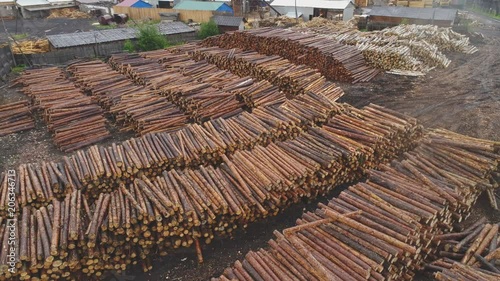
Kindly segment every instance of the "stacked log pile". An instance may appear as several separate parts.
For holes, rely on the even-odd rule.
[[[498,235],[499,224],[490,224],[486,223],[486,219],[482,218],[470,226],[461,231],[445,233],[437,236],[432,240],[437,250],[432,257],[434,261],[426,265],[426,269],[434,272],[436,279],[441,280],[448,280],[454,274],[463,275],[459,272],[468,272],[467,277],[461,280],[483,280],[481,279],[472,279],[479,275],[485,274],[490,276],[491,280],[500,277],[500,267],[497,259],[500,259],[499,234]]]
[[[157,90],[168,99],[192,117],[197,122],[209,119],[222,117],[227,118],[241,113],[243,104],[238,100],[234,94],[223,90],[225,84],[235,83],[240,78],[225,71],[220,70],[216,67],[203,62],[196,62],[192,60],[186,55],[181,55],[183,63],[182,67],[168,69],[157,62],[157,60],[142,57],[138,54],[113,55],[109,62],[114,68],[132,78],[136,83],[143,84],[148,84],[148,87]],[[166,55],[171,54],[166,51]]]
[[[344,45],[314,34],[303,34],[288,30],[264,28],[241,32],[227,33],[222,35],[205,39],[201,44],[205,46],[218,46],[224,48],[239,48],[245,50],[253,50],[265,55],[278,55],[285,58],[298,65],[307,65],[318,70],[327,78],[340,81],[354,82],[364,82],[369,81],[375,77],[379,72],[366,64],[362,54],[354,47]]]
[[[440,281],[452,281],[456,280],[473,281],[492,281],[500,279],[500,273],[496,272],[487,271],[479,270],[476,268],[458,263],[456,263],[449,269],[444,269],[442,272],[436,273],[435,278]]]
[[[168,132],[177,130],[185,125],[188,121],[190,117],[169,101],[165,97],[161,97],[158,93],[143,86],[136,85],[125,76],[115,71],[108,65],[99,60],[73,64],[66,69],[72,74],[76,84],[96,97],[101,107],[114,116],[116,121],[121,127],[121,131],[126,131],[133,130],[139,135],[155,132]]]
[[[109,151],[120,150],[117,145],[109,149],[91,147],[88,160],[82,151],[72,159],[66,158],[64,165],[45,165],[46,172],[39,172],[73,183],[73,187],[58,193],[48,181],[53,177],[37,178],[39,167],[23,166],[23,179],[20,183],[21,197],[38,198],[37,194],[44,196],[44,187],[53,190],[53,200],[44,199],[40,205],[21,201],[20,232],[28,235],[20,235],[21,253],[17,278],[25,280],[36,277],[41,279],[86,278],[82,275],[100,276],[105,270],[125,270],[129,264],[141,263],[146,271],[151,268],[150,258],[153,253],[165,254],[173,248],[198,244],[200,239],[208,243],[216,235],[228,235],[235,229],[260,218],[272,215],[302,197],[313,197],[326,191],[336,184],[350,180],[353,174],[361,176],[363,167],[372,167],[387,159],[375,158],[377,148],[385,146],[385,139],[402,141],[388,146],[410,148],[413,140],[419,136],[420,128],[412,118],[391,114],[389,110],[370,105],[364,109],[348,114],[342,120],[330,122],[330,129],[314,128],[292,140],[277,142],[267,134],[257,134],[259,141],[272,143],[266,146],[254,145],[252,150],[238,150],[228,157],[209,148],[236,140],[243,141],[225,147],[252,145],[243,143],[246,135],[252,132],[248,124],[236,130],[227,131],[231,126],[223,118],[206,125],[212,132],[222,128],[221,135],[203,138],[207,144],[197,146],[188,143],[196,136],[185,135],[179,139],[187,145],[176,152],[181,159],[190,146],[203,148],[205,160],[220,155],[219,167],[202,166],[192,169],[163,171],[155,174],[148,173],[148,168],[131,180],[122,181],[120,176],[115,174],[108,179],[117,183],[118,189],[107,189],[110,184],[100,187],[99,191],[78,181],[78,174],[87,174],[87,179],[93,179],[98,171],[101,178],[118,171],[123,175],[127,172],[125,163],[128,156],[135,164],[151,164],[157,159],[146,151],[177,143],[173,140],[144,147],[143,154],[131,154],[130,147],[139,147],[135,139],[126,143],[123,153],[105,154]],[[274,127],[275,134],[283,134],[287,129],[282,120],[287,114],[283,112],[273,117],[274,108],[268,111],[258,108],[254,114],[246,114],[247,118],[267,117],[251,126],[269,127],[271,123],[279,125]],[[121,155],[122,164],[113,167],[103,161]],[[89,163],[88,167],[69,166],[83,161]],[[359,130],[359,122],[364,122],[367,129]],[[148,135],[156,139],[160,134]]]
[[[34,128],[34,123],[29,106],[29,102],[25,101],[19,101],[5,104],[0,106],[0,137],[5,136],[10,134],[27,130]]]
[[[467,216],[471,207],[483,189],[496,187],[493,177],[499,172],[500,143],[474,139],[443,130],[432,130],[422,140],[416,149],[404,155],[403,160],[380,165],[378,170],[367,170],[368,180],[350,187],[326,205],[321,203],[315,212],[306,212],[297,222],[297,226],[286,229],[281,233],[275,230],[276,239],[269,241],[270,250],[250,251],[243,261],[237,261],[234,266],[226,269],[221,277],[211,280],[411,280],[416,270],[423,268],[425,258],[434,253],[433,240],[448,234],[441,234],[456,222]],[[436,275],[443,280],[462,280],[456,274],[468,276],[463,280],[496,280],[485,276],[496,275],[456,265]],[[477,240],[464,256],[469,260],[487,247],[498,232],[498,226],[482,229],[481,240]]]
[[[190,54],[196,61],[204,60],[209,63],[214,64],[221,69],[226,69],[241,77],[250,76],[256,79],[269,81],[271,84],[279,86],[280,90],[292,96],[302,94],[307,91],[323,92],[327,92],[332,89],[324,89],[330,87],[335,84],[329,82],[317,71],[305,65],[295,65],[288,60],[277,56],[268,56],[260,54],[254,51],[244,51],[240,49],[224,49],[217,47],[202,47],[192,44],[188,44],[175,48],[175,52],[184,52]]]
[[[66,77],[64,73],[60,68],[53,67],[43,69],[29,70],[25,71],[15,83],[24,85],[22,91],[31,98],[34,107],[43,110],[43,116],[49,130],[53,135],[54,143],[63,151],[67,152],[72,151],[108,138],[110,134],[106,127],[106,119],[103,117],[101,108],[95,104],[91,97],[85,95],[70,81]]]
[[[453,31],[449,28],[442,28],[431,25],[401,25],[380,31],[364,32],[359,31],[352,24],[339,22],[332,24],[331,21],[318,19],[311,24],[305,23],[301,27],[294,30],[308,34],[316,34],[343,44],[356,46],[363,54],[367,62],[374,67],[386,70],[398,70],[427,72],[435,67],[445,68],[449,66],[451,62],[443,52],[453,51],[471,54],[477,51],[477,48],[469,44],[469,38]]]

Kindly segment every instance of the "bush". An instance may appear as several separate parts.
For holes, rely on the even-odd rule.
[[[219,34],[219,30],[217,24],[213,21],[211,21],[207,23],[202,23],[199,31],[198,36],[200,39],[204,39],[211,36],[217,35]]]
[[[129,39],[125,41],[123,49],[125,49],[123,50],[130,53],[135,52],[135,46],[133,42]]]
[[[166,48],[169,45],[167,40],[159,31],[156,26],[152,25],[145,25],[139,28],[139,34],[137,40],[137,46],[140,51],[149,51]]]

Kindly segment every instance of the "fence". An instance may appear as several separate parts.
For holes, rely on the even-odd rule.
[[[1,47],[0,50],[0,78],[1,80],[5,79],[6,75],[10,73],[11,69],[14,65],[14,63],[10,48],[8,45],[7,46]]]
[[[193,20],[195,22],[199,22],[201,23],[210,21],[210,19],[213,15],[212,11],[181,10],[168,9],[162,8],[133,8],[131,7],[113,6],[114,13],[124,14],[128,14],[130,18],[136,20],[149,19],[156,20],[160,20],[160,13],[179,13],[179,20],[186,22],[189,20]]]

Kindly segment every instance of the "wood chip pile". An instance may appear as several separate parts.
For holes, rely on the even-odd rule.
[[[379,170],[368,170],[368,181],[350,187],[327,204],[320,204],[316,212],[306,212],[297,222],[297,226],[286,229],[281,233],[275,230],[275,238],[269,242],[270,250],[250,251],[243,261],[238,261],[231,267],[226,269],[221,277],[211,280],[412,280],[416,270],[423,268],[425,258],[434,253],[433,239],[439,236],[454,223],[468,216],[471,207],[483,189],[497,186],[492,177],[499,171],[500,143],[474,139],[443,130],[431,130],[420,142],[416,149],[404,155],[402,160],[379,166]],[[465,280],[497,280],[486,277],[474,278],[485,274],[495,275],[457,265],[438,274],[439,280],[463,280],[455,274],[466,274]],[[469,256],[483,245],[490,242],[476,242],[474,250],[469,250]],[[481,232],[491,234],[498,230],[497,226]]]
[[[426,72],[436,67],[445,68],[449,66],[451,62],[444,54],[443,52],[453,51],[468,54],[476,53],[477,49],[469,43],[469,38],[453,31],[449,28],[442,28],[431,25],[401,25],[380,31],[364,32],[359,31],[352,23],[333,22],[328,20],[315,18],[314,20],[303,24],[294,30],[306,33],[318,34],[324,37],[343,44],[356,46],[363,54],[367,62],[374,67],[386,70],[396,70],[419,71]]]
[[[229,33],[205,39],[201,44],[205,46],[218,46],[224,48],[239,48],[245,50],[253,50],[265,55],[278,55],[285,58],[298,65],[307,65],[320,71],[326,78],[334,80],[350,82],[364,82],[369,81],[375,77],[379,72],[366,64],[362,54],[354,47],[344,45],[314,34],[303,34],[288,30],[268,28],[257,29],[240,32]]]
[[[432,257],[434,261],[426,265],[427,270],[435,272],[434,275],[437,280],[451,280],[451,277],[460,276],[459,280],[498,280],[500,277],[500,268],[499,264],[500,258],[500,249],[499,244],[500,240],[499,231],[499,224],[490,224],[486,223],[486,219],[482,218],[469,227],[457,232],[451,232],[436,236],[432,241],[437,250]]]
[[[411,148],[412,142],[420,135],[420,128],[412,118],[392,114],[389,110],[372,105],[362,109],[351,108],[346,112],[340,112],[323,127],[312,127],[302,133],[283,122],[285,117],[300,123],[299,116],[321,110],[310,104],[295,115],[291,108],[281,112],[275,108],[256,109],[261,112],[240,116],[252,121],[235,127],[230,120],[218,119],[203,126],[193,125],[190,130],[149,135],[107,148],[95,146],[86,151],[79,151],[73,158],[65,158],[64,163],[45,163],[41,165],[22,165],[18,172],[20,181],[19,254],[21,260],[16,278],[28,279],[36,276],[41,279],[82,278],[86,275],[99,276],[106,270],[125,270],[129,264],[141,263],[145,271],[151,268],[150,258],[154,255],[163,255],[175,248],[197,244],[199,240],[209,243],[216,235],[226,235],[252,221],[272,215],[303,197],[312,197],[322,194],[336,185],[364,175],[363,169],[373,167],[393,156]],[[198,150],[191,163],[211,162],[217,156],[219,166],[202,166],[181,170],[177,161],[190,158],[188,152]],[[170,169],[153,170],[149,167],[167,162],[171,156]],[[255,143],[243,141],[254,132]],[[282,135],[286,132],[297,137],[293,140]],[[336,110],[334,103],[322,107]],[[251,150],[237,150],[245,146],[250,146]],[[234,151],[227,156],[224,149]],[[266,127],[274,131],[261,131]],[[11,273],[4,273],[8,279]]]
[[[25,101],[19,101],[5,104],[0,106],[0,137],[2,137],[14,133],[34,128],[34,123],[29,106],[29,102]]]
[[[41,109],[49,131],[53,134],[53,141],[61,150],[66,152],[75,150],[110,137],[110,134],[106,127],[106,119],[103,117],[101,108],[95,104],[91,97],[85,95],[71,82],[66,77],[65,73],[59,68],[55,67],[50,68],[27,70],[15,81],[13,85],[19,84],[23,85],[22,92],[31,98],[34,108]]]
[[[15,42],[11,43],[11,49],[14,54],[36,54],[45,53],[50,51],[50,47],[49,42],[47,39],[41,39],[37,40],[28,40]]]

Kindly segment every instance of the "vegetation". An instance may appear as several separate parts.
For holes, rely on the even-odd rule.
[[[11,68],[11,72],[14,74],[18,74],[24,71],[26,67],[24,64],[20,64],[16,66]]]
[[[211,20],[210,22],[204,23],[201,24],[200,29],[198,33],[198,37],[201,39],[204,39],[211,36],[217,35],[219,34],[219,30],[217,24],[213,21]]]
[[[149,51],[166,48],[169,44],[166,38],[159,32],[158,28],[154,25],[144,25],[139,28],[139,34],[137,40],[137,48],[141,51]]]
[[[478,6],[470,6],[469,9],[479,14],[481,14],[485,16],[497,19],[500,19],[500,14],[496,14],[496,12],[492,10],[487,11],[487,10],[482,9]]]
[[[13,39],[17,40],[21,40],[27,38],[28,36],[28,34],[26,33],[22,33],[18,34],[14,34],[12,35]]]
[[[135,46],[133,42],[129,39],[125,41],[123,49],[124,49],[124,51],[131,53],[135,51]]]
[[[172,46],[165,37],[159,31],[156,25],[146,24],[137,25],[138,31],[137,40],[134,42],[130,40],[126,40],[124,44],[124,51],[128,52],[149,51],[167,48],[167,47]]]

